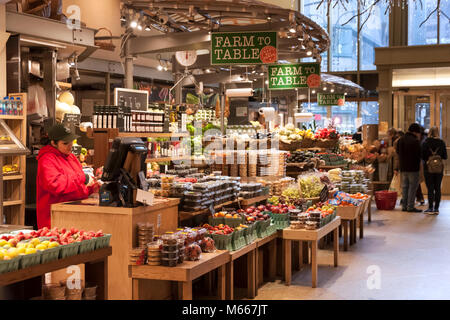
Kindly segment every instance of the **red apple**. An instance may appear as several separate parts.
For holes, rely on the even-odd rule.
[[[260,211],[265,211],[265,206],[263,205],[261,205],[256,208]]]
[[[246,211],[248,213],[253,213],[254,211],[255,210],[251,207],[249,208],[247,208]]]

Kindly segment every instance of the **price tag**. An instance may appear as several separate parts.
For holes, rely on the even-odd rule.
[[[322,202],[326,202],[328,199],[329,192],[328,191],[328,187],[326,186],[325,185],[320,194],[320,201]]]
[[[161,214],[158,214],[157,217],[157,228],[159,229],[161,226],[161,221],[162,217],[161,219]]]
[[[141,189],[137,189],[136,200],[137,201],[144,204],[145,205],[152,205],[153,203],[154,197],[153,193],[146,191],[145,191]]]

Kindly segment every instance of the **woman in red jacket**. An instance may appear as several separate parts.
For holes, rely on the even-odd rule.
[[[71,151],[74,140],[79,137],[59,123],[50,129],[48,135],[51,143],[41,149],[37,158],[38,162],[37,185],[37,218],[38,228],[51,227],[51,216],[50,209],[52,204],[85,199],[92,193],[98,192],[98,183],[95,181],[88,186],[89,180],[89,176],[83,172],[81,164],[76,157]]]

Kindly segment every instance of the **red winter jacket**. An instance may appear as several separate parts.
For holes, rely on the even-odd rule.
[[[92,187],[87,187],[85,184],[86,177],[78,160],[73,154],[65,155],[49,144],[41,149],[37,158],[38,162],[37,183],[37,218],[38,228],[46,227],[51,228],[51,214],[50,210],[52,204],[86,199],[93,191]]]

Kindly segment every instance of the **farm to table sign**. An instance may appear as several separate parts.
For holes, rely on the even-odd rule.
[[[211,65],[232,65],[236,64],[241,65],[276,63],[278,59],[277,40],[277,32],[268,32],[236,32],[214,33],[211,34]]]
[[[321,106],[344,106],[345,104],[345,95],[343,94],[329,94],[331,93],[324,94],[322,93],[318,93],[317,97],[318,105]]]
[[[278,90],[300,88],[317,88],[321,85],[320,70],[320,64],[316,63],[302,63],[298,64],[289,64],[271,65],[268,67],[269,79],[269,90]]]

